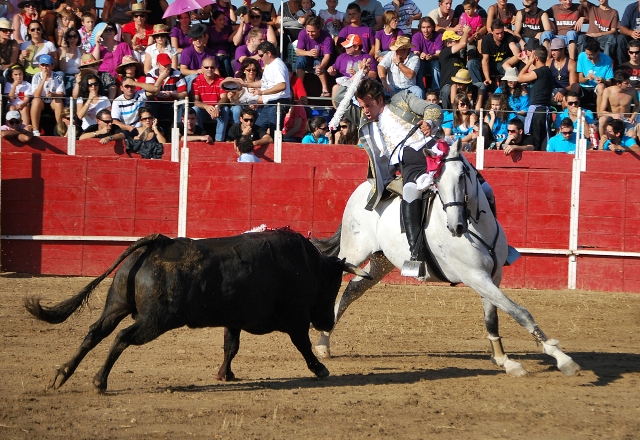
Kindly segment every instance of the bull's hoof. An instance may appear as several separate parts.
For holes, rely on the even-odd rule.
[[[528,373],[524,367],[519,363],[512,360],[507,360],[504,364],[505,371],[509,376],[516,377],[522,377],[527,375]]]
[[[331,357],[330,349],[328,346],[324,345],[316,345],[315,348],[316,349],[317,357],[322,359],[326,359]]]
[[[330,374],[329,370],[322,364],[320,362],[315,369],[313,371],[315,375],[319,378],[324,378],[329,376]]]
[[[581,368],[577,363],[572,360],[571,360],[558,367],[565,376],[570,377],[574,375],[579,371],[581,370]]]

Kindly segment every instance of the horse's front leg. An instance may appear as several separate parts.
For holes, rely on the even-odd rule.
[[[499,333],[499,329],[497,307],[483,297],[482,301],[484,312],[485,325],[488,331],[491,349],[491,361],[500,367],[504,367],[507,374],[516,377],[526,376],[527,372],[521,364],[508,358],[504,351]]]

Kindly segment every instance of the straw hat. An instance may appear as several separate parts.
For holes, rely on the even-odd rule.
[[[146,10],[144,5],[141,3],[133,3],[131,7],[131,11],[127,11],[126,13],[127,15],[131,15],[143,13],[147,14],[152,12],[150,10]]]
[[[151,35],[152,36],[167,34],[170,34],[170,30],[168,26],[164,24],[157,24],[153,26],[153,31]]]
[[[513,67],[514,68],[510,68],[506,69],[505,74],[501,79],[501,80],[506,81],[512,81],[517,82],[518,80],[518,72],[517,68]]]
[[[132,65],[140,66],[141,64],[134,57],[129,55],[125,55],[122,59],[122,61],[120,65],[116,68],[116,72],[122,75],[124,75],[124,71],[125,67]]]
[[[411,42],[410,38],[406,36],[399,36],[394,43],[390,45],[390,50],[395,51],[402,49],[410,49],[415,47]]]
[[[0,18],[0,29],[14,31],[14,30],[11,23],[8,19],[4,18]]]
[[[95,57],[91,54],[83,54],[81,58],[81,63],[79,67],[80,69],[85,68],[99,64],[100,64],[100,61],[95,59]]]
[[[468,70],[466,69],[459,69],[455,76],[451,77],[451,80],[457,83],[468,84],[472,83],[472,79]]]

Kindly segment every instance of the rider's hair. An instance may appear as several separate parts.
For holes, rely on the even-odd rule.
[[[509,119],[508,125],[512,125],[516,127],[517,130],[524,130],[524,124],[522,120],[516,117],[515,117],[510,120]]]
[[[356,98],[363,99],[368,95],[374,100],[377,101],[380,99],[384,99],[384,90],[381,84],[376,80],[366,77],[359,85],[356,91]]]
[[[254,147],[253,142],[251,135],[242,135],[235,140],[235,144],[240,152],[244,154],[252,152]]]

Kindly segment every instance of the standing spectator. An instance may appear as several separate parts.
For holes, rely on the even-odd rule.
[[[371,28],[362,24],[361,17],[361,9],[359,4],[355,2],[348,4],[346,12],[347,17],[345,20],[345,26],[340,30],[337,43],[343,43],[349,35],[354,34],[360,36],[362,43],[362,52],[372,54],[375,42],[374,37],[374,33]]]
[[[153,33],[150,35],[155,39],[155,43],[146,47],[144,58],[144,72],[146,74],[158,67],[156,60],[159,54],[163,53],[168,55],[171,60],[171,65],[174,69],[178,69],[178,50],[169,44],[169,27],[163,24],[158,24],[153,26]]]
[[[40,136],[40,122],[42,111],[49,105],[54,112],[56,121],[59,123],[62,110],[64,106],[61,98],[65,96],[64,82],[62,78],[53,74],[54,59],[49,55],[40,55],[38,60],[40,71],[33,76],[31,89],[29,93],[32,97],[31,110],[31,121],[34,129],[33,136]]]
[[[461,36],[450,30],[445,31],[442,36],[443,48],[440,53],[439,60],[441,67],[441,81],[440,98],[443,109],[451,109],[452,105],[451,90],[453,82],[453,78],[461,68],[466,70],[466,63],[460,55],[460,51],[467,48],[467,40],[470,30],[470,26],[464,26],[462,36]],[[485,85],[481,83],[482,87]]]
[[[589,24],[586,34],[580,34],[578,38],[578,52],[583,52],[588,38],[595,38],[599,43],[602,52],[608,56],[613,57],[616,51],[616,36],[619,25],[619,18],[618,11],[609,6],[608,0],[600,0],[599,5],[595,5],[587,0],[580,0],[583,10],[586,11]]]
[[[426,91],[427,86],[426,81],[428,73],[432,74],[432,88],[436,90],[440,90],[440,63],[438,58],[443,47],[442,34],[435,32],[435,24],[432,18],[428,16],[420,19],[419,31],[412,36],[412,42],[415,47],[414,52],[420,59],[417,81],[419,87]]]
[[[4,92],[9,98],[8,109],[17,111],[20,113],[22,121],[28,125],[30,124],[30,110],[29,103],[30,99],[29,95],[31,90],[31,84],[24,80],[25,73],[23,65],[15,64],[8,68],[9,73],[7,81],[4,88]]]
[[[329,66],[333,51],[333,41],[329,33],[322,29],[322,20],[318,17],[311,17],[307,22],[305,28],[300,32],[296,51],[297,58],[296,73],[299,79],[304,80],[305,73],[314,71],[320,80],[322,87],[321,97],[330,97],[331,95],[328,89],[327,68]]]
[[[220,88],[220,84],[223,78],[218,75],[215,71],[215,61],[211,58],[205,58],[202,63],[202,67],[203,73],[197,76],[192,85],[192,89],[191,93],[193,97],[199,125],[204,127],[205,122],[215,120],[216,124],[215,142],[221,142],[225,140],[226,130],[230,111],[230,107],[225,105],[221,106],[218,104],[224,104],[229,102],[226,93]]]
[[[547,66],[549,66],[552,73],[553,83],[553,100],[557,102],[563,102],[566,95],[570,91],[580,92],[580,85],[578,81],[577,66],[576,61],[568,58],[565,47],[566,46],[564,40],[559,38],[551,40],[550,49],[551,56],[547,62]]]
[[[631,84],[636,90],[640,96],[640,40],[633,40],[629,42],[628,54],[631,59],[625,63],[620,65],[619,68],[629,75]]]
[[[411,51],[414,46],[409,38],[405,36],[400,36],[390,48],[391,50],[382,60],[378,66],[378,75],[380,78],[384,89],[387,94],[392,95],[403,90],[408,90],[416,96],[422,99],[424,96],[424,92],[416,83],[416,79],[420,58]]]
[[[435,24],[435,30],[439,33],[443,33],[447,30],[461,34],[463,26],[460,25],[454,26],[453,21],[454,13],[452,9],[452,0],[438,0],[439,7],[429,12],[428,16],[431,17]]]
[[[186,12],[178,15],[177,23],[172,29],[170,34],[170,38],[171,46],[175,48],[178,54],[181,54],[183,50],[191,45],[191,39],[188,35],[191,25],[191,17],[189,12]]]
[[[556,114],[556,119],[555,124],[556,128],[560,128],[560,122],[567,118],[573,123],[573,129],[577,134],[577,128],[580,121],[578,117],[578,111],[582,109],[582,123],[583,129],[582,133],[583,137],[589,139],[591,134],[591,130],[595,129],[595,125],[596,120],[592,111],[580,107],[580,100],[579,93],[570,90],[565,97],[566,108],[562,113]]]
[[[73,97],[77,99],[77,106],[76,115],[82,122],[83,131],[92,125],[97,124],[96,116],[100,110],[106,109],[111,110],[111,103],[104,94],[101,83],[98,76],[90,72],[81,80],[78,88],[79,93]]]
[[[529,96],[526,86],[522,85],[518,82],[518,72],[517,68],[508,68],[501,80],[500,86],[495,91],[496,94],[502,94],[507,98],[510,108],[514,111],[514,115],[524,119],[529,107]]]
[[[603,150],[608,150],[621,153],[627,151],[633,151],[639,154],[640,150],[640,147],[636,141],[631,137],[624,135],[625,128],[622,120],[614,119],[607,123],[603,145]]]
[[[201,126],[197,125],[197,116],[196,112],[193,108],[189,108],[187,118],[187,142],[204,142],[210,144],[214,143],[213,139]],[[178,129],[180,133],[180,141],[184,140],[184,125],[181,121],[178,125]]]
[[[102,39],[100,44],[97,43],[93,50],[93,55],[96,60],[102,61],[98,69],[103,86],[107,92],[107,96],[112,100],[116,95],[117,88],[116,83],[117,70],[116,70],[122,61],[124,56],[132,54],[130,47],[127,43],[116,41],[115,37],[117,30],[115,23],[108,21],[102,31],[96,31],[96,43]]]
[[[617,37],[617,52],[618,62],[621,64],[629,60],[627,53],[628,52],[630,40],[640,41],[640,0],[636,3],[631,2],[625,9],[621,20],[619,24],[619,33]],[[14,18],[14,28],[17,27]]]
[[[390,46],[395,42],[398,36],[405,35],[403,31],[399,29],[398,24],[399,21],[397,12],[393,11],[385,11],[383,15],[383,21],[384,27],[375,33],[374,53],[376,61],[379,62],[389,50]]]
[[[560,122],[558,133],[550,139],[547,148],[547,152],[562,152],[570,154],[575,154],[576,144],[576,135],[573,128],[573,123],[570,118],[565,118]]]
[[[28,142],[32,140],[33,136],[33,131],[31,126],[22,123],[21,116],[19,112],[15,110],[7,111],[6,118],[6,125],[0,126],[0,135],[4,138],[16,138],[21,142]]]
[[[261,160],[254,155],[253,150],[253,145],[251,139],[251,137],[247,135],[243,135],[236,139],[234,143],[234,148],[238,157],[237,161],[243,163],[250,163],[261,162]]]
[[[272,137],[268,134],[266,130],[256,125],[255,125],[258,115],[256,111],[248,107],[242,109],[240,117],[240,124],[231,127],[227,136],[227,141],[235,141],[242,136],[250,136],[253,146],[267,145],[273,141]]]
[[[516,44],[515,39],[512,35],[505,32],[504,25],[499,19],[495,19],[492,25],[492,32],[484,37],[483,36],[479,50],[482,55],[482,76],[479,75],[479,63],[477,59],[470,60],[468,64],[468,68],[475,82],[484,82],[484,86],[491,86],[494,76],[499,75],[504,76],[506,68],[514,67],[519,61],[519,51]]]
[[[528,57],[526,65],[520,72],[517,79],[521,83],[532,83],[530,95],[530,104],[525,123],[525,132],[531,135],[534,140],[535,150],[545,151],[550,131],[550,122],[549,107],[551,103],[553,88],[553,80],[551,76],[551,71],[546,64],[547,58],[547,49],[541,46],[535,49],[530,57]],[[521,121],[515,117],[512,121]]]
[[[264,40],[263,35],[260,29],[252,29],[247,36],[247,43],[237,48],[235,52],[235,60],[231,63],[235,73],[239,71],[240,66],[246,58],[251,58],[260,63],[262,60],[257,55],[257,47]]]
[[[177,70],[172,67],[172,60],[167,53],[160,53],[157,57],[157,63],[158,67],[148,72],[146,76],[146,84],[152,84],[159,90],[154,93],[148,93],[148,97],[154,97],[149,104],[151,111],[161,119],[171,119],[174,111],[172,103],[176,100],[183,100],[188,94],[186,82],[182,74]],[[179,115],[183,113],[183,106],[180,106]]]
[[[614,76],[613,71],[612,61],[610,57],[600,52],[600,46],[597,40],[589,40],[586,45],[585,51],[579,54],[577,62],[577,70],[580,84],[583,89],[585,99],[589,102],[596,101],[599,109],[602,94],[604,90]]]
[[[144,62],[144,55],[146,47],[154,40],[151,36],[154,30],[153,25],[146,23],[147,15],[150,11],[145,9],[144,3],[134,3],[127,14],[133,16],[133,21],[122,26],[122,40],[131,47],[134,55],[139,62]]]
[[[108,110],[104,109],[97,113],[96,118],[97,124],[87,127],[80,136],[78,140],[83,140],[96,138],[100,139],[100,143],[104,145],[111,141],[122,140],[125,138],[125,134],[118,125],[114,124],[114,119]]]
[[[213,60],[215,73],[219,75],[216,57],[214,51],[206,47],[208,37],[207,30],[207,26],[201,23],[197,23],[192,26],[188,34],[192,41],[192,45],[183,50],[180,59],[180,71],[185,77],[187,84],[188,90],[192,91],[192,83],[198,75],[202,75],[204,72],[202,64],[207,57]]]
[[[518,11],[515,17],[515,22],[513,34],[515,38],[519,41],[520,48],[524,48],[531,39],[535,39],[541,42],[545,41],[545,47],[549,48],[549,43],[553,38],[552,26],[547,12],[538,7],[538,0],[523,0],[523,9]]]
[[[422,12],[414,2],[413,0],[393,0],[382,8],[386,11],[393,11],[397,13],[399,21],[398,26],[404,35],[410,36],[412,32],[413,21],[419,21],[422,17]]]
[[[213,50],[217,58],[218,66],[223,69],[222,76],[233,76],[235,71],[233,69],[231,65],[231,56],[233,47],[229,40],[233,32],[231,25],[226,23],[226,16],[220,11],[217,10],[212,12],[212,21],[213,25],[208,28],[208,40],[207,47]]]
[[[569,57],[576,61],[578,52],[577,48],[578,36],[586,15],[581,5],[572,3],[572,0],[559,0],[559,4],[554,5],[547,11],[549,18],[554,20],[556,31],[554,38],[562,38],[569,49]],[[543,44],[547,41],[548,35],[543,35],[541,42]]]
[[[329,32],[330,35],[335,39],[338,35],[343,25],[345,18],[345,13],[337,10],[338,0],[326,0],[327,9],[321,9],[317,15],[323,20],[324,24],[323,29]]]
[[[470,44],[476,45],[478,42],[486,32],[485,24],[486,22],[486,17],[483,18],[479,13],[476,0],[464,0],[462,4],[464,11],[459,17],[458,24],[462,25],[463,27],[467,25],[471,27],[470,34],[468,38]]]
[[[384,11],[381,3],[377,0],[356,0],[353,2],[359,5],[361,13],[362,24],[372,29],[374,32],[379,30],[383,28],[382,19],[382,15]]]
[[[302,142],[304,144],[329,144],[329,140],[326,135],[329,129],[328,124],[326,120],[323,116],[315,116],[308,120],[307,125],[307,134],[303,137]]]

